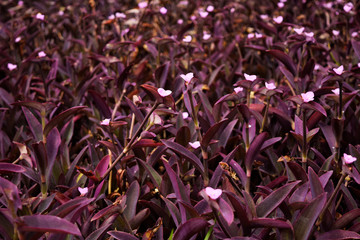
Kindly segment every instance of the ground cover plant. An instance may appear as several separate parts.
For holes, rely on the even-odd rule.
[[[1,0],[0,7],[0,235],[2,239],[294,239],[360,239],[360,185],[360,96],[359,92],[360,60],[360,3],[356,1],[295,0],[265,1],[256,0],[180,1],[81,0],[77,1],[24,1]]]

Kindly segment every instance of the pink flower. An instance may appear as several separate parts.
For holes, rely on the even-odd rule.
[[[351,156],[353,155],[349,155],[345,153],[344,152],[343,158],[343,162],[346,164],[350,164],[356,161],[357,159],[358,158]]]
[[[337,88],[331,91],[336,95],[339,95],[340,90],[341,89]]]
[[[193,15],[189,18],[193,21],[197,20],[196,19],[196,16],[194,15]]]
[[[158,90],[157,90],[160,95],[160,96],[165,97],[171,95],[172,91],[170,90],[166,90],[162,88],[158,88]]]
[[[276,87],[274,83],[275,82],[271,82],[269,83],[265,82],[265,86],[268,90],[272,90],[276,89]]]
[[[143,2],[138,3],[138,7],[142,9],[142,8],[146,8],[148,5],[149,4],[145,1]]]
[[[126,17],[126,15],[125,14],[120,12],[116,12],[115,15],[116,18],[121,18],[125,19]]]
[[[282,2],[278,2],[280,3],[277,3],[278,8],[280,8],[280,9],[284,7],[284,3]]]
[[[256,81],[256,75],[249,75],[245,73],[244,72],[244,76],[246,80],[253,82],[255,79]]]
[[[185,74],[187,75],[181,74],[180,77],[187,83],[185,84],[189,84],[194,76],[195,75],[191,72],[189,73]]]
[[[349,2],[345,4],[343,8],[345,12],[350,12],[352,10],[353,6],[354,5],[350,2]]]
[[[341,65],[341,66],[337,68],[333,68],[333,70],[336,74],[341,75],[343,73],[344,69],[343,65]]]
[[[213,12],[214,10],[214,6],[210,5],[205,9],[209,12]]]
[[[350,35],[353,37],[359,36],[358,35],[358,33],[356,32],[354,32]]]
[[[8,63],[7,66],[10,71],[11,71],[17,68],[17,65],[16,64]]]
[[[304,33],[306,37],[310,37],[310,38],[314,36],[314,33],[312,32],[304,32]]]
[[[81,196],[83,196],[88,193],[88,188],[86,187],[84,188],[78,187],[78,191],[80,192]]]
[[[181,25],[182,23],[183,25],[183,19],[178,19],[177,24]]]
[[[360,69],[360,63],[359,63],[357,65]]]
[[[115,19],[115,15],[113,14],[112,14],[107,18],[110,20],[114,20]]]
[[[332,32],[334,36],[338,36],[340,33],[340,31],[338,30],[332,30]]]
[[[40,51],[38,54],[38,57],[41,58],[46,56],[46,53],[44,51]]]
[[[304,102],[306,102],[306,103],[314,100],[314,93],[311,91],[310,91],[306,93],[301,93],[301,96]]]
[[[262,38],[264,36],[260,33],[255,33],[255,37],[258,38]]]
[[[188,35],[183,38],[183,42],[190,43],[192,41],[192,37],[189,35]]]
[[[212,35],[205,32],[203,34],[203,40],[207,40],[210,39],[211,36]]]
[[[19,1],[18,4],[18,6],[23,6],[24,4],[24,2],[23,1]]]
[[[165,7],[161,7],[160,9],[160,13],[164,15],[167,13],[167,9]]]
[[[59,16],[63,16],[64,15],[64,11],[60,10],[59,10],[58,14]]]
[[[233,13],[237,10],[235,9],[234,7],[230,9],[230,12]]]
[[[274,17],[273,20],[275,23],[280,24],[283,22],[283,17],[281,16],[277,16],[279,17]]]
[[[21,41],[21,37],[20,36],[16,38],[15,41],[16,43]]]
[[[109,117],[108,119],[105,119],[100,122],[101,125],[105,126],[109,126],[110,122],[110,121]]]
[[[237,87],[235,88],[234,89],[235,93],[238,93],[243,91],[243,88],[241,87]]]
[[[199,9],[199,11],[198,11],[200,16],[203,18],[206,18],[208,16],[208,12],[204,11],[203,9]]]
[[[247,37],[249,38],[247,39],[251,39],[254,38],[255,34],[254,36],[254,33],[249,33]]]
[[[260,18],[264,20],[268,19],[268,15],[266,14],[262,14],[261,13]]]
[[[154,112],[150,115],[149,121],[151,122],[149,123],[160,125],[162,125],[162,120],[160,116]]]
[[[213,200],[214,200],[218,199],[221,195],[222,194],[222,190],[220,189],[214,189],[211,187],[206,187],[205,190],[205,192],[209,197],[210,198]]]
[[[189,142],[189,144],[192,148],[196,149],[200,147],[200,142],[198,141],[194,141],[196,142]]]
[[[299,27],[301,28],[295,28],[293,29],[296,33],[300,35],[301,34],[302,34],[305,28],[303,27]]]
[[[189,117],[189,113],[187,112],[182,112],[182,115],[183,119],[187,119]]]
[[[35,17],[35,18],[43,21],[45,17],[43,14],[39,13],[37,13]]]

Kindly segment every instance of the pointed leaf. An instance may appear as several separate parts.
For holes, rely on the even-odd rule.
[[[323,193],[316,198],[307,205],[300,213],[297,219],[293,225],[294,227],[295,239],[300,240],[305,240],[309,238],[311,232],[315,222],[317,219],[322,209],[325,205],[326,201],[326,193]]]
[[[220,209],[220,212],[226,221],[229,226],[234,220],[234,213],[231,207],[223,198],[219,198],[219,201],[218,201]]]
[[[194,235],[198,233],[204,229],[209,225],[207,221],[202,218],[192,218],[187,221],[179,226],[177,230],[175,231],[174,235],[173,240],[187,240],[189,239]]]
[[[138,182],[137,181],[133,181],[130,185],[126,193],[126,206],[124,210],[124,217],[129,221],[135,216],[136,212],[136,206],[139,198],[140,192],[140,187]]]
[[[48,168],[46,177],[49,178],[50,174],[52,174],[52,169],[54,165],[59,148],[61,144],[61,137],[59,132],[57,128],[55,128],[51,130],[47,138],[46,145],[46,150],[48,162],[48,164],[47,168]]]
[[[162,180],[162,178],[154,168],[146,162],[140,159],[137,159],[139,164],[143,166],[148,173],[153,183],[156,187],[156,188],[160,189],[161,184]]]
[[[222,126],[224,122],[227,122],[227,119],[224,119],[217,123],[216,123],[208,129],[202,139],[201,144],[205,150],[207,148],[211,140],[213,140],[214,135],[218,132],[221,126]]]
[[[252,228],[270,228],[287,229],[287,228],[291,229],[292,227],[291,223],[284,221],[285,220],[266,218],[257,218],[250,221],[250,224]]]
[[[283,63],[292,74],[294,76],[296,76],[296,67],[294,63],[290,57],[282,51],[274,49],[275,50],[267,50],[266,52],[270,54],[276,58],[278,60]]]
[[[247,170],[251,169],[256,156],[261,148],[263,144],[268,136],[268,134],[267,132],[263,132],[255,137],[255,138],[251,144],[246,155],[245,164]]]
[[[26,170],[25,168],[19,165],[18,165],[11,163],[1,163],[0,161],[0,173],[18,173],[25,172]]]
[[[2,193],[2,196],[5,196],[7,201],[8,201],[8,209],[10,204],[11,205],[12,205],[14,209],[15,213],[17,210],[22,208],[21,200],[19,195],[19,191],[16,185],[8,180],[4,178],[0,177],[0,193]]]
[[[360,239],[360,235],[357,232],[344,230],[337,229],[335,230],[331,230],[331,231],[320,234],[316,239],[317,240],[334,240],[353,239]]]
[[[116,239],[121,240],[138,240],[138,238],[133,235],[130,234],[125,232],[117,231],[110,231],[106,233],[108,233],[108,234]]]
[[[18,222],[19,230],[29,232],[48,232],[63,233],[81,236],[81,234],[77,226],[65,219],[56,216],[48,215],[31,215],[29,216],[25,216],[19,217],[16,221]]]
[[[324,191],[324,190],[318,176],[317,175],[311,167],[308,168],[308,173],[310,185],[310,189],[312,194],[312,197],[315,198],[325,192]]]
[[[176,136],[175,141],[185,147],[187,146],[191,139],[191,134],[190,130],[188,126],[181,126],[183,127],[179,128],[176,134]]]
[[[265,217],[267,216],[281,204],[290,193],[292,190],[300,181],[296,181],[296,182],[289,183],[285,185],[274,191],[261,202],[257,205],[256,210],[258,218],[259,217]]]
[[[312,101],[310,102],[305,102],[301,104],[301,107],[307,109],[309,109],[319,112],[326,117],[327,116],[326,111],[323,106],[322,107],[319,103]]]

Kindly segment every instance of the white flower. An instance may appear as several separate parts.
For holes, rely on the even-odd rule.
[[[256,81],[256,75],[249,75],[245,73],[244,72],[244,76],[246,80],[253,82],[255,79]]]
[[[345,153],[344,152],[343,158],[343,162],[346,164],[350,164],[356,161],[357,159],[358,158],[351,156],[353,155],[349,155]]]
[[[243,91],[243,88],[241,87],[237,87],[235,88],[234,89],[235,93],[238,93]]]
[[[306,103],[314,100],[314,93],[311,91],[310,91],[306,93],[301,93],[301,96],[304,102],[306,102]]]
[[[337,88],[331,91],[336,95],[339,95],[340,91],[340,90],[341,89]]]
[[[154,112],[150,115],[149,120],[152,124],[162,125],[162,120],[160,116]]]
[[[212,5],[210,5],[205,9],[209,12],[213,12],[214,10],[214,6]]]
[[[16,64],[8,63],[7,66],[10,71],[11,71],[17,68],[17,65]]]
[[[172,91],[170,90],[166,90],[162,88],[158,88],[158,90],[157,90],[160,95],[160,96],[165,97],[171,95]]]
[[[148,4],[145,0],[144,2],[140,2],[138,5],[138,7],[142,9],[142,8],[146,8],[148,5]]]
[[[126,15],[125,14],[120,12],[116,12],[115,14],[116,18],[121,18],[125,19],[126,17]]]
[[[255,38],[262,38],[264,36],[260,33],[255,33]]]
[[[37,13],[35,17],[35,18],[40,20],[44,20],[45,16],[42,14],[41,13]]]
[[[21,37],[20,36],[16,38],[15,41],[16,43],[21,41]]]
[[[189,142],[189,144],[192,148],[196,149],[200,147],[200,142],[198,141],[194,141],[196,142]]]
[[[270,82],[270,83],[265,82],[265,86],[268,90],[272,90],[276,89],[276,86],[274,82]]]
[[[333,3],[331,2],[327,2],[329,3],[324,3],[323,5],[324,7],[329,9],[332,8]]]
[[[352,10],[353,6],[354,5],[350,2],[349,2],[345,4],[343,8],[345,12],[350,12]]]
[[[165,7],[161,7],[160,9],[160,13],[164,15],[167,13],[167,9]]]
[[[250,33],[247,35],[248,39],[251,39],[255,37],[254,33]]]
[[[41,58],[46,56],[46,53],[44,51],[40,51],[38,54],[38,57]]]
[[[262,14],[261,13],[260,18],[264,20],[268,19],[269,16],[266,14]]]
[[[306,37],[310,37],[310,38],[314,36],[314,33],[312,32],[304,32],[304,33]]]
[[[204,9],[199,9],[199,11],[198,11],[200,16],[203,18],[206,18],[208,16],[208,12],[203,10]]]
[[[192,37],[189,35],[188,35],[183,38],[183,42],[190,43],[192,41]]]
[[[320,65],[319,64],[315,64],[314,69],[316,71],[320,69]]]
[[[187,112],[182,112],[182,115],[183,119],[187,119],[189,117],[189,113]]]
[[[204,32],[203,35],[203,40],[207,40],[210,39],[211,35],[211,34]]]
[[[358,33],[356,32],[354,32],[350,35],[353,37],[359,36],[358,35]]]
[[[222,194],[222,190],[220,189],[214,189],[211,187],[206,187],[205,190],[205,192],[209,197],[210,198],[213,200],[215,200],[219,198]]]
[[[105,119],[100,122],[101,125],[105,126],[109,126],[110,122],[110,121],[109,117],[108,119]]]
[[[336,74],[341,75],[343,73],[344,69],[343,65],[341,65],[341,66],[337,68],[333,68],[333,70]]]
[[[334,36],[338,36],[340,33],[340,31],[338,30],[332,30],[332,32]]]
[[[115,15],[113,14],[112,14],[107,18],[110,20],[114,20],[115,19]]]
[[[295,28],[293,29],[296,33],[300,35],[301,34],[302,34],[305,29],[304,27],[299,27],[301,28]]]
[[[274,17],[273,20],[275,23],[279,24],[283,22],[283,17],[281,16],[277,16],[279,17]]]
[[[357,65],[360,69],[360,63],[359,63]]]
[[[185,74],[187,75],[181,74],[180,76],[188,85],[190,82],[194,76],[195,75],[191,72],[189,73]]]
[[[78,191],[80,192],[81,196],[83,196],[88,193],[88,188],[86,187],[84,188],[78,187]]]

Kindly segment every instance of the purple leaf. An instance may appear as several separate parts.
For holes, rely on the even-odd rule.
[[[352,46],[356,55],[359,60],[360,57],[360,42],[359,42],[352,38],[351,41]]]
[[[170,201],[170,200],[166,198],[161,195],[161,198],[165,203],[176,226],[177,228],[181,222],[181,218],[179,210],[174,203]]]
[[[15,184],[4,178],[0,177],[0,191],[2,194],[2,198],[4,195],[6,199],[8,202],[8,206],[6,206],[10,209],[11,204],[12,205],[14,209],[15,213],[17,210],[22,208],[21,200],[19,196],[19,192],[17,187]]]
[[[220,71],[225,65],[223,64],[219,66],[213,71],[212,72],[209,78],[209,80],[207,84],[208,85],[210,86],[215,80],[217,76]]]
[[[312,195],[313,200],[315,198],[325,192],[324,191],[324,190],[318,176],[317,175],[311,167],[308,168],[308,173],[310,185],[310,188]]]
[[[146,162],[142,161],[141,159],[137,159],[139,164],[143,166],[148,173],[153,183],[156,187],[156,188],[160,189],[161,184],[162,180],[162,178],[154,168]]]
[[[201,144],[205,150],[207,148],[210,142],[213,138],[215,134],[219,131],[220,127],[222,126],[224,122],[227,122],[227,119],[223,119],[223,120],[217,123],[216,123],[208,129],[202,139]]]
[[[260,150],[261,151],[262,151],[278,142],[282,140],[282,137],[274,137],[276,138],[272,138],[265,141],[264,142]]]
[[[111,116],[111,112],[106,102],[100,94],[93,90],[88,90],[89,94],[90,94],[94,101],[95,105],[101,113],[104,119],[105,118],[110,118]]]
[[[174,235],[173,240],[187,240],[189,239],[194,235],[198,233],[204,229],[209,225],[207,221],[202,218],[192,218],[187,221],[179,226],[177,230],[175,231]]]
[[[191,133],[189,127],[185,126],[183,126],[177,130],[175,141],[185,147],[187,147],[189,142],[191,141]]]
[[[261,202],[257,205],[256,210],[258,218],[259,217],[265,217],[267,216],[279,206],[286,198],[290,193],[292,190],[300,181],[296,181],[296,182],[289,183],[285,185],[274,191]]]
[[[358,208],[351,210],[343,215],[333,224],[332,229],[341,229],[345,228],[345,227],[356,219],[360,217],[360,209]]]
[[[331,231],[320,234],[316,239],[319,240],[335,240],[352,239],[360,239],[360,235],[357,233],[353,231],[350,231],[337,229],[335,230],[331,230]]]
[[[323,193],[316,198],[314,199],[308,204],[306,206],[300,213],[298,217],[293,225],[294,227],[295,238],[298,240],[304,240],[308,239],[312,230],[313,226],[326,202],[326,193]]]
[[[287,229],[287,228],[291,229],[292,227],[291,223],[289,222],[283,221],[285,220],[266,218],[257,218],[250,221],[250,224],[252,228],[272,228]]]
[[[267,50],[266,52],[273,56],[278,60],[283,63],[292,74],[294,77],[296,74],[296,67],[294,63],[290,57],[286,54],[283,52],[279,50],[273,49],[275,50]]]
[[[235,213],[236,217],[240,220],[242,228],[244,232],[244,235],[249,235],[251,231],[250,224],[250,222],[247,215],[246,210],[243,204],[243,203],[235,194],[225,191],[225,193],[227,196],[229,200],[235,211]]]
[[[222,132],[219,138],[219,145],[223,147],[225,147],[231,134],[233,131],[233,129],[238,121],[238,119],[234,119],[234,120],[227,124],[223,131]]]
[[[138,141],[133,145],[132,144],[132,148],[136,148],[151,147],[155,147],[163,145],[163,144],[152,139],[141,139]]]
[[[259,154],[259,150],[260,150],[263,144],[268,136],[268,134],[267,132],[263,132],[255,137],[255,138],[251,144],[246,155],[245,162],[246,169],[248,170],[252,168],[252,165],[254,161],[257,154]]]
[[[78,107],[73,107],[62,112],[49,121],[45,126],[43,133],[44,136],[47,136],[52,129],[58,125],[62,123],[64,124],[66,119],[72,115],[73,115],[79,112],[80,111],[82,111],[87,107],[83,106],[76,106]]]
[[[21,173],[26,171],[27,170],[23,167],[22,166],[11,163],[4,163],[0,162],[0,173]]]
[[[220,212],[226,221],[229,226],[233,221],[234,219],[234,213],[231,207],[223,198],[219,198],[219,201],[218,201],[220,209],[219,208]]]
[[[194,165],[197,170],[199,170],[202,175],[204,174],[204,168],[201,162],[196,155],[185,148],[181,145],[177,143],[169,141],[170,140],[161,140],[164,144],[167,147],[176,153],[180,155],[188,160]]]
[[[20,217],[16,220],[18,224],[19,230],[25,232],[48,232],[63,233],[81,236],[81,234],[77,226],[65,219],[56,216],[48,215],[32,215],[30,216],[24,216]]]
[[[301,107],[307,109],[309,109],[319,112],[326,117],[327,116],[326,111],[323,106],[322,107],[319,103],[312,101],[310,102],[305,102],[301,104]]]
[[[139,198],[140,192],[140,187],[138,182],[137,181],[133,181],[130,185],[126,193],[126,206],[123,213],[127,220],[130,220],[135,216],[136,212],[136,206]]]
[[[37,163],[37,167],[39,170],[41,174],[42,182],[43,183],[45,182],[45,178],[48,174],[47,175],[48,167],[48,162],[46,150],[45,145],[43,142],[44,141],[42,141],[32,144],[32,146],[34,150],[36,163]]]
[[[159,86],[162,88],[165,88],[166,82],[168,75],[170,64],[170,63],[168,60],[167,62],[156,69],[154,74],[154,78],[159,82]]]
[[[43,137],[42,132],[42,128],[41,124],[33,114],[30,110],[24,107],[22,107],[22,109],[24,113],[26,119],[30,129],[35,139],[35,140],[39,141],[42,140]]]
[[[47,168],[47,179],[52,173],[52,169],[55,162],[59,147],[60,147],[61,143],[61,137],[59,132],[57,128],[55,128],[51,130],[47,138],[46,145],[47,161],[48,159]]]
[[[121,240],[138,240],[138,238],[128,233],[119,231],[109,231],[108,234],[116,239]]]

